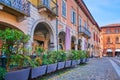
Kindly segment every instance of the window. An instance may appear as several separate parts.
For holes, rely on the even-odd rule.
[[[119,29],[117,27],[115,30],[115,33],[119,33]]]
[[[74,24],[76,24],[76,14],[74,10],[72,8],[71,13],[71,22]]]
[[[116,43],[119,43],[119,37],[116,37]]]
[[[84,26],[87,30],[87,23],[85,21]]]
[[[107,43],[110,43],[110,37],[107,38]]]
[[[65,17],[66,17],[66,1],[64,0],[62,0],[62,16]]]
[[[107,29],[106,32],[107,34],[111,33],[110,29]]]
[[[50,3],[49,5],[50,1],[51,0],[42,0],[43,4],[44,5],[48,7],[50,7]]]
[[[82,20],[80,16],[79,19],[79,26],[82,26]]]
[[[82,29],[82,20],[80,16],[79,18],[79,30],[81,33]]]

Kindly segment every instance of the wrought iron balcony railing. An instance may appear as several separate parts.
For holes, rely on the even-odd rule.
[[[56,1],[54,0],[39,0],[38,9],[46,8],[46,9],[54,15],[57,16],[58,14],[58,6]]]
[[[89,38],[91,37],[91,32],[86,28],[82,26],[79,26],[79,33],[84,35]]]
[[[5,12],[6,11],[18,16],[18,15],[13,12],[19,13],[19,15],[24,15],[29,16],[30,14],[30,5],[29,1],[25,0],[0,0],[0,4],[3,5],[3,11],[5,8]],[[13,10],[15,11],[10,11]]]

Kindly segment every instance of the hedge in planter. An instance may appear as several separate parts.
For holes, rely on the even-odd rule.
[[[34,60],[37,61],[39,63],[38,67],[32,68],[31,71],[31,76],[32,80],[34,78],[36,78],[45,74],[46,72],[48,62],[47,58],[47,54],[43,54],[42,58],[38,57]]]
[[[76,66],[78,62],[77,63],[78,57],[78,51],[74,50],[71,51],[72,55],[72,66]]]
[[[47,73],[50,73],[56,71],[57,67],[57,51],[50,51],[52,52],[48,52],[48,58],[47,56],[48,60],[48,64],[49,63],[47,67]]]
[[[2,55],[5,55],[7,58],[6,68],[8,72],[5,77],[5,79],[10,80],[14,80],[12,79],[16,80],[20,80],[18,79],[24,80],[27,79],[28,79],[29,71],[29,69],[19,70],[17,70],[18,68],[14,69],[16,70],[18,71],[13,71],[9,72],[10,70],[11,64],[12,66],[15,65],[20,68],[22,69],[22,67],[28,63],[24,62],[27,61],[24,59],[28,59],[25,55],[21,55],[24,54],[25,50],[24,44],[27,43],[27,42],[29,39],[30,38],[29,35],[26,35],[22,32],[16,29],[8,29],[10,28],[4,30],[0,30],[0,38],[2,41]],[[23,76],[25,75],[21,74],[22,71],[25,71],[26,75],[26,77],[24,77],[24,79],[23,78]],[[14,77],[15,75],[16,77],[16,78]],[[14,76],[11,75],[13,74]],[[29,63],[29,60],[28,61]],[[20,72],[20,75],[19,73]]]
[[[23,46],[22,46],[24,49],[24,45],[29,39],[30,38],[29,35],[26,35],[22,32],[16,29],[8,29],[10,28],[4,30],[0,30],[0,39],[1,39],[3,43],[2,44],[2,55],[6,55],[7,57],[7,62],[6,67],[7,71],[9,71],[11,62],[11,55],[16,54],[18,54],[22,52],[23,54],[24,52],[24,50],[21,50],[19,51],[20,46],[19,48],[18,45],[19,47],[22,42]]]
[[[66,59],[65,64],[65,68],[71,67],[72,56],[71,51],[67,51],[66,54]]]
[[[82,57],[82,53],[83,51],[82,50],[78,50],[78,64],[82,63],[81,62]]]
[[[86,51],[82,51],[81,58],[81,63],[85,63],[87,60],[87,55]]]
[[[57,51],[57,59],[58,63],[57,68],[59,70],[64,68],[65,64],[66,57],[66,53],[63,51]]]

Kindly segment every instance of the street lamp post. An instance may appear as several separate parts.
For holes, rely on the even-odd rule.
[[[6,55],[4,53],[0,56],[1,60],[1,64],[2,62],[1,66],[4,68],[6,68]]]

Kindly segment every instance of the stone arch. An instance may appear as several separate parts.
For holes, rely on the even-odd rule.
[[[74,50],[75,50],[75,46],[77,43],[77,38],[76,37],[72,35],[71,38],[71,49]]]
[[[36,27],[38,24],[43,22],[43,23],[47,24],[52,31],[52,35],[53,35],[55,39],[55,31],[51,24],[48,20],[44,19],[40,19],[36,21],[35,22],[32,27],[31,32],[31,34],[32,38],[31,38],[33,42],[33,39],[34,31]]]
[[[3,11],[0,11],[0,16],[1,14],[0,19],[0,23],[4,23],[9,24],[15,27],[26,34],[27,34],[27,29],[29,28],[25,27],[27,26],[27,22],[26,21],[20,22],[19,23],[16,19],[16,16],[10,14]],[[24,25],[25,25],[26,26],[24,26]]]
[[[66,32],[62,31],[60,33],[59,31],[58,37],[59,37],[58,41],[59,39],[58,43],[59,41],[59,46],[58,46],[60,50],[65,50],[65,44]]]
[[[45,35],[44,35],[44,39],[43,40],[39,40],[43,42],[43,45],[44,45],[44,49],[51,50],[52,49],[53,51],[54,47],[56,46],[54,45],[55,39],[56,37],[55,37],[55,32],[51,24],[49,23],[49,21],[43,19],[43,20],[38,20],[34,24],[31,30],[31,41],[32,41],[32,44],[34,42],[34,39],[36,39],[35,36],[34,36],[36,33],[35,33],[36,31],[39,32],[41,34],[45,33],[47,37],[45,37]],[[48,38],[48,40],[47,43],[50,43],[48,45],[46,44],[46,42],[45,42],[47,39]],[[47,47],[45,47],[47,45]],[[44,30],[46,30],[44,31]],[[45,41],[44,40],[45,39]],[[38,30],[37,29],[38,29]],[[42,30],[43,30],[43,31]],[[49,38],[48,37],[49,37]],[[46,44],[46,45],[45,44]],[[49,48],[49,49],[48,49]]]
[[[9,28],[13,28],[19,30],[24,33],[23,31],[16,26],[12,24],[0,21],[0,29],[5,30],[3,29]]]

